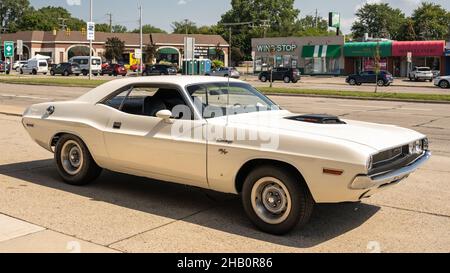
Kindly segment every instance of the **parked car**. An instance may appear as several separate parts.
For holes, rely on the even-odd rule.
[[[371,83],[375,84],[375,83],[379,86],[387,86],[391,85],[394,81],[392,74],[387,71],[380,71],[377,78],[377,75],[375,71],[365,71],[358,74],[354,74],[350,75],[346,78],[346,82],[351,85],[361,85],[364,83]]]
[[[436,78],[440,76],[441,75],[441,71],[439,70],[432,70],[433,76],[433,78]]]
[[[82,74],[85,76],[89,74],[89,61],[90,57],[88,56],[75,56],[77,57],[73,57],[68,61],[71,63],[77,63],[80,67]],[[99,57],[92,57],[91,66],[92,73],[95,77],[96,76],[101,73],[102,67],[102,59]]]
[[[26,63],[27,65],[28,61],[18,61],[14,62],[13,66],[13,70],[17,71],[18,72],[19,72],[21,67],[23,67]]]
[[[129,70],[135,72],[137,72],[139,69],[139,64],[134,64],[132,65],[131,65]],[[142,71],[144,71],[145,67],[146,66],[142,65]]]
[[[1,59],[0,61],[0,73],[5,73],[7,69],[6,68],[6,63],[4,63]]]
[[[128,72],[125,66],[121,64],[111,64],[105,67],[104,67],[100,73],[100,75],[118,76],[120,75],[125,77],[126,76]]]
[[[52,65],[52,67],[50,71],[50,74],[54,76],[59,74],[65,76],[75,75],[78,76],[81,74],[81,70],[79,65],[75,63],[62,63],[60,64],[56,64]]]
[[[272,81],[283,81],[286,83],[297,83],[301,78],[301,74],[299,70],[295,68],[274,68],[273,70]],[[265,82],[270,81],[271,77],[271,72],[269,71],[264,71],[259,74],[259,80],[263,82]]]
[[[158,65],[154,65],[146,66],[146,67],[143,72],[143,76],[163,75],[175,75],[177,74],[177,70],[176,67],[172,66],[157,64]]]
[[[449,88],[450,88],[450,76],[441,76],[434,79],[434,85],[440,87],[444,89]]]
[[[109,82],[96,88],[77,99],[65,102],[51,102],[32,105],[23,114],[22,123],[35,142],[54,154],[57,172],[65,182],[74,185],[85,185],[97,179],[103,169],[165,181],[173,182],[221,192],[241,195],[244,209],[252,222],[263,231],[275,234],[284,234],[296,227],[307,223],[316,203],[358,202],[403,181],[431,157],[426,136],[413,130],[393,126],[341,119],[333,115],[297,114],[282,109],[248,83],[233,79],[199,76],[187,77],[167,76],[124,78]]]
[[[409,73],[408,77],[410,81],[414,80],[416,81],[423,80],[432,82],[434,77],[432,70],[428,67],[416,67]]]
[[[214,69],[209,73],[204,74],[207,76],[211,76],[228,77],[238,79],[240,78],[240,74],[238,70],[237,72],[237,69],[232,67],[221,67]]]
[[[22,66],[22,68],[20,68],[20,74],[31,74],[35,75],[38,74],[42,74],[46,75],[49,71],[48,68],[48,64],[46,60],[40,59],[29,59],[26,65]]]

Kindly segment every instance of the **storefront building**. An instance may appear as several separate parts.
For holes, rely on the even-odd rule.
[[[264,38],[252,39],[252,52],[254,64],[254,69],[255,73],[268,70],[271,66],[278,67],[299,68],[302,74],[311,75],[341,75],[344,71],[344,60],[342,52],[345,40],[344,36],[327,36],[323,37],[308,37]]]
[[[16,44],[18,39],[23,41],[23,52],[22,59],[26,60],[38,54],[49,56],[54,63],[67,62],[71,57],[78,56],[89,56],[89,43],[86,39],[86,34],[78,31],[65,32],[65,31],[50,32],[38,31],[25,31],[22,32],[0,35],[1,41],[12,41]],[[182,34],[171,34],[155,33],[143,35],[143,45],[154,44],[157,48],[157,53],[154,62],[165,61],[181,66],[183,57],[184,47],[184,39],[186,35]],[[197,58],[204,58],[219,59],[228,64],[228,60],[229,44],[219,35],[198,35],[188,35],[195,38],[196,42],[195,54]],[[128,62],[130,57],[130,53],[134,53],[134,50],[140,48],[140,39],[139,34],[131,33],[111,33],[97,32],[93,44],[93,55],[103,57],[105,52],[105,44],[108,38],[116,37],[125,43],[125,48],[122,61]],[[19,60],[19,56],[15,55],[15,60]],[[220,49],[220,54],[216,53]]]
[[[374,70],[375,64],[375,57],[378,55],[380,59],[380,66],[381,70],[386,70],[390,72],[396,77],[407,77],[408,73],[415,67],[430,67],[432,70],[441,71],[441,74],[445,72],[445,58],[444,53],[445,45],[445,41],[383,41],[381,42],[356,42],[346,43],[344,47],[345,65],[345,70],[346,74],[351,74],[369,70]]]

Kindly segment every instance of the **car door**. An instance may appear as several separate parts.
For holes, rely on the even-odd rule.
[[[120,99],[113,99],[105,102],[106,107],[111,107],[111,118],[104,135],[107,150],[113,164],[114,170],[121,171],[168,181],[201,187],[207,187],[206,160],[207,144],[202,132],[206,123],[202,118],[192,118],[192,103],[188,101],[188,97],[180,90],[160,85],[146,85],[144,86],[131,86],[128,91],[124,91],[118,95]],[[173,108],[175,114],[181,109],[190,113],[179,119],[164,120],[155,116],[156,112],[161,109],[160,99],[167,105],[170,99],[182,99],[183,105],[178,105]],[[171,98],[170,94],[178,93],[178,98]],[[121,99],[120,95],[125,99],[119,103]]]

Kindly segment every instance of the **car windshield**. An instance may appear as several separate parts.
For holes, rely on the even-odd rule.
[[[425,72],[431,72],[431,69],[429,68],[418,68],[418,71]]]
[[[101,64],[101,60],[97,59],[92,59],[92,65],[100,65]]]
[[[187,87],[187,90],[193,100],[195,106],[202,114],[204,118],[211,118],[226,115],[232,115],[264,111],[273,111],[280,110],[280,107],[249,84],[232,82],[234,83],[221,82],[219,83],[212,83],[192,85]]]

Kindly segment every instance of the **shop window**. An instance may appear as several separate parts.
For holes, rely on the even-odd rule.
[[[339,74],[340,72],[339,59],[333,58],[305,58],[305,67],[304,65],[305,74]]]

